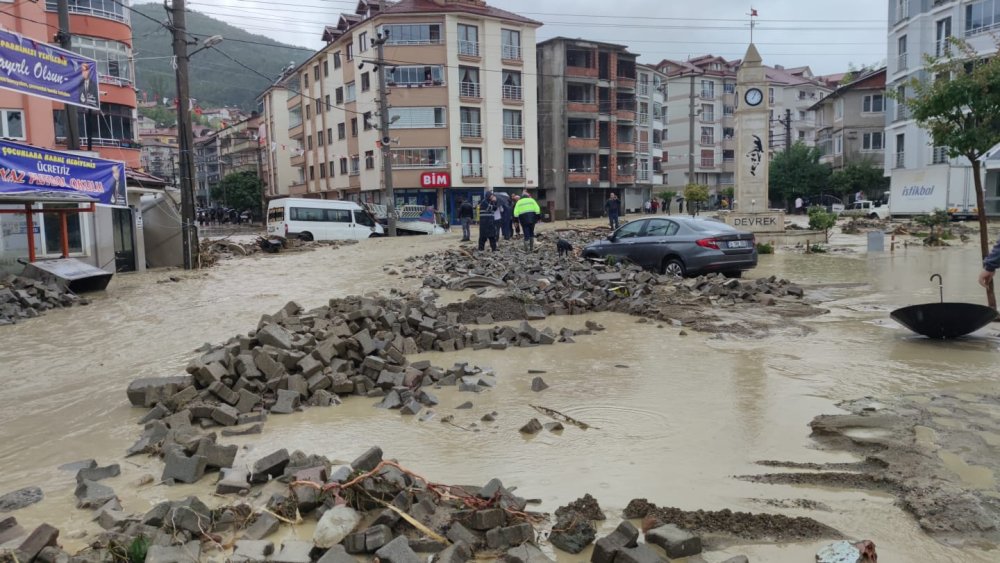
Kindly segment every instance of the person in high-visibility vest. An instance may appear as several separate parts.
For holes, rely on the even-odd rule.
[[[534,227],[540,216],[541,210],[538,204],[526,190],[517,202],[513,214],[515,219],[521,224],[524,235],[523,247],[526,252],[533,252],[534,234]]]

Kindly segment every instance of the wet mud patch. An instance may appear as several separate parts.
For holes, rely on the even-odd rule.
[[[1000,465],[1000,408],[1000,396],[964,394],[910,395],[878,402],[870,398],[842,402],[838,405],[850,414],[817,416],[811,423],[814,439],[825,449],[843,450],[865,456],[865,461],[854,464],[800,464],[789,462],[767,461],[760,464],[808,471],[742,476],[737,478],[758,483],[804,485],[885,491],[894,495],[899,505],[914,517],[924,531],[941,541],[963,545],[996,546],[1000,541],[1000,491],[996,474]]]
[[[721,544],[733,540],[772,541],[783,542],[822,539],[839,539],[843,535],[838,531],[809,517],[791,517],[778,514],[735,512],[727,509],[716,511],[699,510],[695,511],[687,511],[672,507],[658,507],[645,499],[632,499],[624,511],[624,517],[634,519],[641,517],[643,530],[651,529],[663,524],[674,524],[686,530],[713,537],[709,539]]]
[[[483,321],[487,324],[499,322],[525,320],[529,318],[526,303],[510,296],[492,297],[479,297],[474,295],[470,299],[460,302],[449,304],[442,309],[447,313],[458,313],[458,323],[467,324],[479,324]]]

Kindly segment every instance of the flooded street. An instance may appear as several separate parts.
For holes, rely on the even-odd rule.
[[[749,277],[776,275],[800,284],[831,313],[801,321],[814,331],[806,336],[753,339],[688,332],[614,313],[548,318],[533,325],[582,329],[586,320],[598,321],[608,329],[567,344],[521,349],[427,353],[417,356],[444,368],[461,361],[497,371],[497,388],[473,395],[444,387],[435,419],[425,422],[371,407],[377,400],[349,396],[341,406],[269,417],[262,435],[219,439],[253,448],[250,460],[282,447],[349,461],[374,444],[408,468],[437,482],[480,485],[496,476],[523,497],[540,499],[545,512],[590,492],[610,515],[605,525],[613,528],[629,500],[642,496],[659,505],[687,509],[728,509],[812,517],[857,539],[873,539],[884,561],[995,562],[997,551],[949,547],[927,536],[888,494],[804,486],[749,483],[732,477],[765,472],[755,461],[774,460],[821,463],[858,461],[852,454],[817,450],[808,425],[815,415],[840,412],[834,404],[845,399],[945,392],[997,393],[1000,344],[994,324],[966,341],[933,342],[917,337],[888,320],[892,308],[938,300],[938,286],[927,280],[932,272],[944,275],[945,301],[985,302],[975,278],[979,270],[978,248],[971,244],[944,249],[902,248],[891,254],[806,255],[788,252],[764,257]],[[210,492],[213,478],[191,486],[130,486],[146,473],[159,478],[163,462],[146,456],[122,457],[141,432],[136,422],[145,410],[129,408],[124,389],[133,378],[179,375],[202,343],[217,343],[255,328],[259,319],[293,300],[309,309],[334,298],[393,288],[417,289],[422,279],[385,275],[384,264],[404,265],[404,258],[456,245],[457,235],[374,240],[354,246],[227,261],[200,273],[154,272],[116,277],[106,293],[95,295],[90,306],[49,312],[41,318],[0,330],[0,494],[33,484],[42,487],[47,499],[15,514],[25,528],[45,521],[66,531],[98,531],[88,511],[72,509],[74,479],[58,465],[86,458],[122,465],[122,476],[107,481],[118,493],[126,510],[142,513],[160,500]],[[810,562],[822,541],[788,545],[736,545],[704,555],[712,563],[743,552],[753,561]],[[525,437],[516,430],[539,414],[530,405],[552,408],[595,427]],[[769,507],[763,499],[811,499],[829,507],[830,511]],[[543,370],[548,391],[532,393],[528,370]],[[996,488],[995,467],[969,477]],[[559,561],[589,561],[589,550],[576,557],[557,551]],[[440,424],[443,414],[455,414],[455,425]],[[475,404],[469,411],[453,408],[468,399]],[[171,275],[182,277],[178,283],[155,283]],[[479,421],[496,410],[496,422]],[[83,545],[63,536],[66,547]],[[963,472],[959,458],[949,464]]]

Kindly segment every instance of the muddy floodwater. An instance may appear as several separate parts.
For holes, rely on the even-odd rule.
[[[927,280],[932,272],[944,275],[946,300],[984,302],[976,282],[979,254],[972,244],[937,250],[909,247],[890,254],[804,255],[790,252],[764,257],[751,277],[775,274],[803,285],[831,313],[800,321],[814,330],[806,336],[750,339],[695,333],[611,313],[549,318],[538,326],[578,328],[593,319],[608,329],[567,344],[525,350],[431,353],[420,356],[444,367],[460,361],[497,370],[498,388],[477,395],[442,389],[436,418],[425,422],[373,407],[374,399],[350,397],[340,406],[269,418],[262,435],[221,439],[253,448],[249,458],[283,447],[349,461],[374,444],[415,472],[439,482],[479,485],[496,476],[524,497],[540,499],[546,512],[590,492],[615,524],[629,499],[643,496],[656,504],[690,509],[728,509],[812,517],[852,538],[875,540],[882,561],[996,562],[998,551],[944,545],[927,536],[887,493],[750,483],[732,476],[765,472],[758,459],[819,463],[857,461],[851,454],[817,450],[807,425],[816,415],[840,412],[834,404],[845,399],[943,392],[997,393],[1000,344],[996,324],[961,342],[928,342],[895,325],[887,317],[893,307],[938,300],[938,288]],[[143,512],[162,499],[209,493],[211,477],[193,486],[132,486],[144,473],[159,477],[163,463],[145,456],[122,458],[139,433],[140,409],[129,408],[124,389],[133,378],[179,374],[203,342],[215,343],[255,328],[261,314],[274,312],[291,299],[310,309],[332,298],[392,288],[416,289],[421,280],[385,275],[384,264],[404,265],[404,258],[457,244],[451,236],[369,241],[350,247],[228,261],[201,273],[156,272],[117,276],[106,293],[95,295],[90,306],[49,312],[41,318],[0,330],[0,494],[35,484],[45,490],[45,501],[14,513],[25,528],[46,521],[64,531],[63,544],[74,547],[73,532],[97,532],[88,511],[73,509],[73,474],[57,466],[84,458],[122,463],[123,476],[106,481],[122,498],[126,511]],[[822,541],[788,545],[736,545],[704,555],[712,563],[743,552],[753,561],[810,562]],[[516,429],[537,415],[531,404],[553,408],[595,427],[524,437]],[[773,500],[809,499],[830,509],[774,508]],[[532,393],[528,370],[543,370],[548,391]],[[996,485],[996,465],[975,478]],[[558,552],[559,561],[585,560],[589,551],[577,557]],[[439,423],[443,414],[455,414],[455,426]],[[496,422],[480,422],[481,415],[497,411]],[[182,277],[180,282],[155,283],[171,275]],[[453,410],[468,399],[474,409]],[[961,459],[951,463],[961,473]]]

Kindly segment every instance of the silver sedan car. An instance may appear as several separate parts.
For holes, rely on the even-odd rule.
[[[625,258],[647,269],[679,276],[692,276],[715,272],[720,272],[731,277],[739,277],[743,271],[751,269],[757,265],[758,259],[754,235],[750,232],[740,231],[724,223],[712,220],[680,216],[670,216],[639,219],[625,224],[608,236],[606,240],[596,241],[583,248],[582,256],[586,258],[598,258],[610,256]]]

